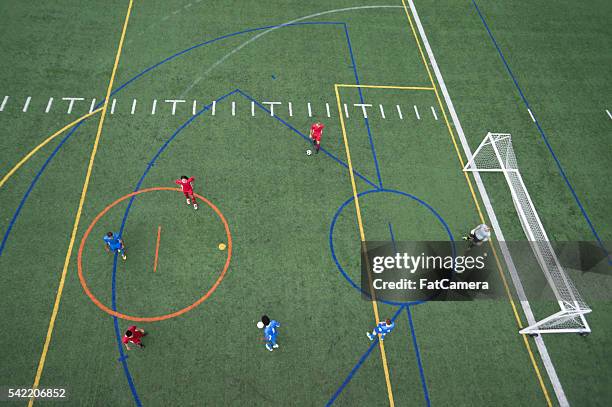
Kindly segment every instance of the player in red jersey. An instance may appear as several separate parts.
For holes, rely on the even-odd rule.
[[[320,149],[320,144],[321,140],[322,132],[325,126],[320,122],[316,121],[318,122],[313,123],[310,130],[310,139],[311,139],[313,143],[315,148],[315,152],[318,153]]]
[[[193,192],[193,187],[192,182],[194,181],[194,177],[180,176],[182,177],[174,182],[182,187],[180,188],[184,194],[186,198],[187,205],[190,205],[193,201],[193,205],[194,211],[198,209],[197,201]]]
[[[124,343],[127,350],[131,350],[128,344],[129,342],[133,343],[141,348],[145,347],[144,346],[141,341],[141,338],[146,335],[144,330],[135,326],[130,326],[125,333],[122,339],[123,344]]]

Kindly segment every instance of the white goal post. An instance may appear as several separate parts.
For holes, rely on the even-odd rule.
[[[563,269],[553,249],[519,171],[512,144],[511,134],[493,133],[489,132],[480,144],[464,168],[465,172],[502,172],[510,189],[512,199],[523,229],[538,262],[559,304],[561,310],[521,330],[520,333],[533,335],[543,333],[572,333],[589,334],[591,330],[584,315],[592,311],[581,297],[574,285]]]

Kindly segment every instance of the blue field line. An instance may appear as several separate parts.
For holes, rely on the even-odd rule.
[[[31,182],[12,217],[8,227],[3,236],[2,242],[0,244],[0,257],[3,254],[7,240],[17,219],[21,212],[21,211],[29,196],[44,171],[52,160],[63,146],[66,141],[73,135],[83,122],[83,121],[75,125],[60,142],[46,160]]]
[[[388,222],[388,226],[390,235],[393,245],[395,253],[397,253],[397,248],[394,235],[392,226],[391,222]]]
[[[485,28],[497,51],[520,96],[525,105],[531,112],[536,126],[545,144],[553,158],[560,173],[580,209],[581,212],[599,245],[606,255],[608,260],[608,264],[612,266],[612,259],[602,240],[596,230],[583,205],[577,195],[552,147],[535,114],[521,88],[516,78],[489,27],[475,0],[471,0]]]
[[[221,40],[240,35],[270,29],[277,29],[283,27],[310,25],[343,25],[343,22],[326,22],[299,22],[275,25],[271,25],[239,31],[225,35],[203,42],[194,45],[184,50],[180,51],[145,69],[118,87],[111,95],[118,92],[131,83],[159,66],[164,64],[176,58],[193,50],[213,43]]]
[[[364,116],[364,119],[368,135],[370,145],[372,153],[380,189],[384,188],[380,170],[376,152],[373,139],[370,128],[368,118]],[[357,85],[360,85],[360,83],[351,43],[347,25],[346,23],[343,23],[348,47],[355,79]],[[357,88],[360,100],[360,103],[364,104],[362,89],[359,87]]]
[[[420,357],[420,353],[417,342],[416,337],[416,331],[413,325],[410,309],[410,304],[405,306],[408,315],[410,328],[414,346],[418,362],[419,370],[420,377],[422,385],[425,398],[428,406],[430,406],[429,392],[428,391],[424,375],[422,364]],[[392,225],[390,222],[388,223],[390,235],[393,243],[395,252],[397,253],[397,249],[393,232]]]
[[[293,126],[278,116],[274,115],[273,118],[280,122],[294,132],[300,136],[305,140],[310,143],[310,138],[301,132]],[[248,94],[239,89],[238,88],[238,92],[243,96],[249,100],[253,102],[261,109],[270,114],[270,110],[268,109]],[[321,147],[320,150],[335,161],[343,166],[347,169],[349,168],[347,164],[341,160],[336,156],[325,149],[326,148]],[[357,171],[353,169],[353,173],[358,177],[376,189],[377,187],[375,184],[363,175]]]
[[[121,363],[131,391],[137,406],[141,407],[142,405],[134,384],[133,380],[128,367],[127,360],[128,356],[124,352],[121,333],[117,317],[113,316],[114,326],[120,358],[118,359]],[[116,301],[115,278],[116,272],[118,255],[115,251],[113,260],[112,297],[112,309],[117,312]]]
[[[430,407],[431,405],[423,367],[422,361],[419,349],[412,317],[409,305],[405,307],[411,332],[412,339],[418,364],[419,372],[422,386],[427,406]]]
[[[379,338],[377,335],[366,351],[360,358],[355,366],[351,370],[343,382],[340,386],[334,393],[326,404],[327,407],[331,406],[342,392],[365,361],[369,356],[376,345],[378,344]],[[402,310],[407,306],[403,305],[398,308],[398,309],[394,315],[391,319],[394,322]]]

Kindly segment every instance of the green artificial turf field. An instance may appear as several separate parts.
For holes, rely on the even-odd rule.
[[[507,241],[527,241],[503,175],[483,173],[486,198],[476,176],[463,172],[467,149],[475,150],[488,132],[511,133],[520,172],[551,242],[589,241],[605,250],[612,236],[612,197],[607,182],[612,176],[610,51],[610,2],[496,2],[489,0],[388,0],[280,1],[116,0],[90,3],[62,0],[51,2],[0,2],[0,272],[0,313],[0,403],[9,388],[66,389],[66,400],[20,398],[20,404],[94,406],[349,405],[531,406],[536,405],[608,406],[612,397],[612,309],[609,259],[599,257],[597,272],[567,271],[592,311],[587,317],[591,334],[559,333],[534,337],[518,334],[528,318],[514,279],[522,280],[530,297],[535,289],[528,283],[543,276],[541,268],[522,265],[523,252],[514,252],[517,276],[499,244],[501,230]],[[492,247],[499,262],[492,279],[509,290],[497,299],[396,304],[367,301],[360,291],[362,241],[456,241],[482,220],[491,225],[491,213],[496,215]],[[279,348],[268,353],[256,324],[264,313],[279,321]],[[145,349],[124,350],[120,337],[133,323],[146,330]],[[193,176],[200,209],[189,207],[173,181],[182,175]],[[121,232],[128,260],[105,252],[102,237],[108,231]],[[558,303],[545,295],[527,303],[538,320],[558,311]],[[321,153],[308,155],[310,125],[317,120],[325,124]],[[393,318],[397,327],[383,342],[365,338],[379,320]]]

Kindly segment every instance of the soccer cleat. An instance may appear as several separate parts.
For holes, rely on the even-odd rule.
[[[198,206],[195,202],[193,205],[194,210],[197,210],[198,208]]]
[[[468,239],[468,237],[467,236],[463,236],[462,239],[462,240],[467,241]]]
[[[366,334],[370,341],[371,339],[371,342],[374,338],[374,336],[369,332],[366,333]]]
[[[122,259],[125,261],[127,258],[125,254],[122,254]]]
[[[187,205],[191,205],[191,200],[190,199],[186,199],[186,201]]]
[[[275,349],[279,347],[279,346],[280,345],[277,344],[273,345],[273,349],[274,347]]]
[[[266,344],[266,349],[270,351],[271,353],[273,350],[273,348],[268,344]]]

